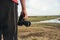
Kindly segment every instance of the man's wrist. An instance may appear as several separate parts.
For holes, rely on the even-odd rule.
[[[26,8],[22,8],[22,11],[26,11]]]
[[[22,11],[26,16],[27,14],[27,13],[26,9],[22,9]]]

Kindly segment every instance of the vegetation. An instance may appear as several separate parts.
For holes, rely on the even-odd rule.
[[[32,24],[30,27],[20,26],[22,27],[18,26],[18,39],[21,40],[60,40],[60,30],[59,32],[60,28],[60,24],[56,23],[40,23],[36,24]],[[29,19],[28,20],[32,21],[30,22],[35,22],[39,21],[52,19],[59,18],[60,18],[60,16],[29,16]]]
[[[32,24],[31,27],[43,27],[47,26],[51,27],[60,28],[60,24],[56,23],[39,23],[37,24]]]
[[[60,18],[60,16],[29,16],[28,20],[30,20],[32,22],[42,21],[43,20],[47,20],[51,19]]]

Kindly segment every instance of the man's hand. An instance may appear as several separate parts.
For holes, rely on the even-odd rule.
[[[22,9],[21,14],[22,15],[24,15],[23,19],[24,17],[24,20],[27,20],[28,16],[27,15],[26,7],[25,0],[20,0]]]
[[[24,16],[23,19],[26,20],[28,19],[28,16],[26,10],[22,10],[20,15]]]
[[[27,27],[31,25],[31,22],[27,20],[28,18],[26,7],[25,2],[25,0],[20,0],[22,9],[21,13],[19,18],[18,25],[22,25],[20,26],[25,25]]]

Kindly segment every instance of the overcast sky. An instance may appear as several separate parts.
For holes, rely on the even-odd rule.
[[[36,16],[49,15],[60,15],[60,0],[26,0],[26,6],[27,12],[29,16],[35,16],[36,14]],[[21,10],[21,8],[20,1],[18,0],[19,3],[18,8],[18,14],[19,12],[18,16],[20,14]]]

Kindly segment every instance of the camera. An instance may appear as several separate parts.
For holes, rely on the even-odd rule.
[[[29,27],[31,24],[31,22],[23,19],[24,15],[20,15],[18,22],[19,27],[20,26],[25,25],[27,27]]]

